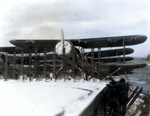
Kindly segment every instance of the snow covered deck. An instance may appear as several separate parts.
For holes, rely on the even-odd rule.
[[[64,82],[64,80],[58,81],[57,82],[53,81],[49,82],[41,81],[34,81],[30,82],[28,81],[24,82],[22,81],[10,80],[6,81],[0,80],[0,115],[3,116],[56,116],[60,114],[64,114],[66,116],[76,116],[80,114],[91,102],[100,91],[105,87],[107,82],[99,81],[95,82],[91,81],[89,82],[81,80],[78,82],[73,82],[73,80]]]

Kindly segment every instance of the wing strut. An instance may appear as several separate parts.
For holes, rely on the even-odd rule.
[[[118,68],[118,69],[109,75],[110,76],[111,76],[115,73],[121,69],[121,67]]]

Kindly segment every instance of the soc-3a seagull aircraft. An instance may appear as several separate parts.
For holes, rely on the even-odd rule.
[[[127,36],[105,37],[88,38],[78,39],[64,39],[63,29],[61,32],[61,39],[53,40],[54,39],[46,40],[10,40],[10,43],[14,45],[14,47],[0,47],[1,55],[0,64],[1,72],[5,78],[15,78],[17,79],[19,75],[28,75],[29,77],[34,76],[36,79],[40,74],[47,78],[51,73],[55,79],[64,77],[81,78],[88,79],[88,77],[93,78],[103,79],[109,76],[114,76],[122,74],[131,74],[134,69],[138,68],[142,68],[147,65],[144,63],[136,63],[130,62],[135,58],[125,55],[129,55],[135,51],[131,48],[126,48],[126,46],[130,46],[140,44],[146,41],[147,37],[144,35],[131,35]],[[123,48],[105,50],[101,50],[101,48],[109,48],[120,47]]]

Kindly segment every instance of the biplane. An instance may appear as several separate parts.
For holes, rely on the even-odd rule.
[[[62,78],[60,77],[75,78],[79,77],[81,78],[88,79],[88,77],[93,78],[103,79],[109,76],[113,76],[121,74],[131,74],[134,69],[139,68],[145,67],[147,65],[144,63],[130,63],[135,58],[127,56],[135,51],[131,48],[126,48],[126,46],[130,46],[140,44],[146,41],[147,37],[144,35],[133,35],[125,36],[107,37],[103,37],[76,39],[64,39],[63,29],[61,35],[62,35],[61,39],[39,40],[10,40],[10,43],[14,45],[13,47],[0,47],[1,57],[0,62],[1,72],[5,77],[10,78],[13,74],[14,78],[18,78],[19,75],[27,74],[29,77],[32,76],[36,78],[40,75],[42,75],[45,77],[49,76],[51,73],[55,79]],[[102,48],[112,48],[114,47],[121,47],[123,48],[118,48],[106,50],[102,50]]]

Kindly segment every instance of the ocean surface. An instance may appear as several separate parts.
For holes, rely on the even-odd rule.
[[[144,90],[150,90],[150,65],[147,65],[146,67],[133,70],[133,74],[128,74],[128,77],[131,83],[136,86],[143,87]],[[142,58],[138,57],[136,57],[135,59],[134,57],[134,62],[143,62]]]

